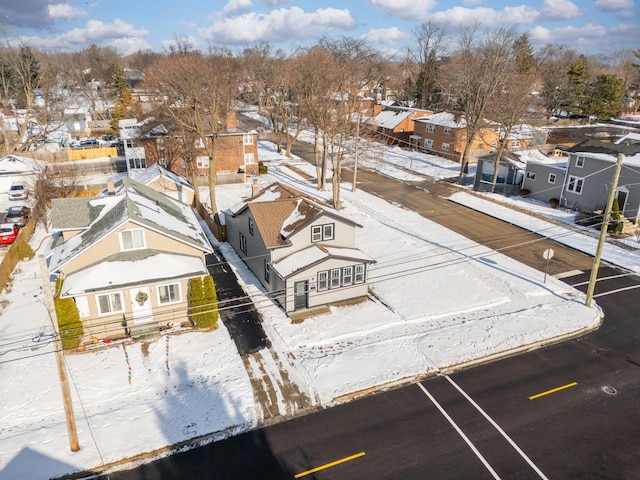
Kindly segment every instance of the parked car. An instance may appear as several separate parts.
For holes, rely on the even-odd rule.
[[[30,208],[23,206],[12,206],[8,208],[8,209],[4,217],[4,224],[16,224],[22,227],[28,222],[31,212]]]
[[[28,195],[28,190],[26,186],[23,182],[17,181],[11,184],[8,194],[9,200],[19,200],[26,199]]]
[[[99,146],[99,141],[96,139],[82,139],[72,143],[71,146],[73,148],[94,148]]]
[[[13,223],[5,224],[0,224],[0,245],[11,245],[15,240],[21,228],[20,224]]]

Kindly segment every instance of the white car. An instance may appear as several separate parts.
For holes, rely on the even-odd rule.
[[[28,190],[24,183],[20,182],[13,182],[10,187],[8,194],[9,200],[22,200],[27,198],[28,194]]]

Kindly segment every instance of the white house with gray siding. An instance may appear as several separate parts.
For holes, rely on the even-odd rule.
[[[274,183],[225,212],[228,241],[268,292],[277,300],[287,313],[366,296],[368,292],[367,278],[368,266],[375,261],[355,247],[355,228],[361,226],[344,217],[305,194],[280,183]]]

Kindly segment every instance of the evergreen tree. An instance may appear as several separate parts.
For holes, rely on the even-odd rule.
[[[216,326],[218,319],[218,309],[217,296],[213,279],[210,275],[204,276],[204,305],[203,307],[204,311],[201,322],[199,325],[200,328],[211,328]]]
[[[588,69],[587,60],[584,55],[580,55],[577,60],[567,71],[572,91],[572,106],[570,114],[585,114],[586,91],[588,80]]]
[[[202,320],[203,320],[202,315],[204,300],[204,292],[202,279],[198,277],[189,280],[189,297],[188,318],[195,327],[199,327]]]
[[[607,229],[608,232],[620,233],[623,228],[623,223],[621,217],[620,207],[617,198],[613,202],[612,206],[611,217]]]
[[[625,91],[624,80],[616,75],[608,74],[598,75],[594,81],[589,84],[586,93],[587,98],[586,113],[597,117],[601,119],[607,119],[620,116],[622,109],[622,102]]]
[[[111,109],[110,132],[114,134],[119,134],[119,121],[123,119],[137,117],[140,112],[140,106],[139,102],[133,95],[131,87],[127,84],[124,70],[119,66],[115,66],[113,72],[111,87],[115,98],[115,103],[113,109]]]
[[[58,323],[58,327],[63,349],[71,349],[79,346],[84,334],[83,325],[80,319],[79,311],[73,298],[61,298],[57,295],[54,299],[54,304]],[[59,278],[56,282],[56,292],[60,292],[62,287],[62,282]]]

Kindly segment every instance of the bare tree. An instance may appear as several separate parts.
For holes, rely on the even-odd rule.
[[[517,35],[514,28],[499,28],[479,33],[477,26],[466,26],[461,29],[457,55],[447,70],[448,76],[449,95],[454,99],[459,111],[464,115],[466,135],[464,151],[462,155],[459,182],[463,179],[472,155],[472,145],[478,133],[485,125],[485,117],[488,106],[493,101],[504,85],[511,64],[514,60],[514,52],[513,45]]]
[[[213,212],[217,211],[215,191],[216,177],[216,152],[218,136],[226,129],[228,117],[233,114],[238,94],[238,80],[239,76],[237,61],[229,55],[215,53],[206,55],[196,51],[192,51],[168,56],[151,66],[145,73],[143,88],[148,93],[153,104],[167,117],[172,119],[184,137],[186,146],[192,139],[206,154],[209,160],[209,183],[210,205]],[[193,169],[193,159],[185,159],[185,163]]]

